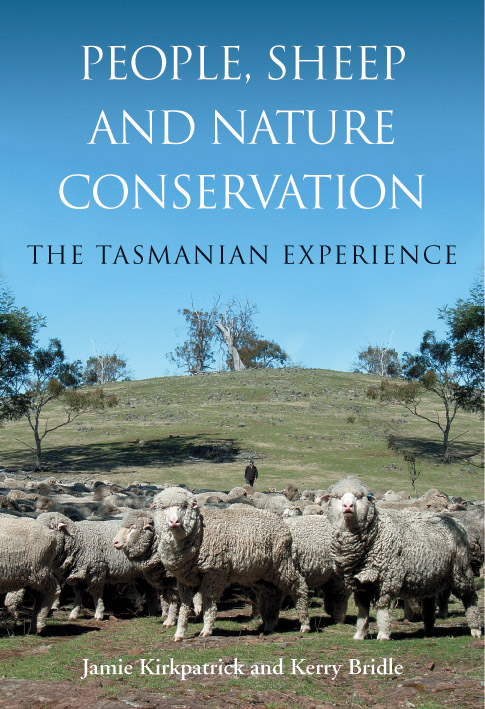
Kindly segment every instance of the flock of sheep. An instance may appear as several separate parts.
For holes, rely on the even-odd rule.
[[[482,571],[484,544],[484,505],[450,498],[435,490],[414,501],[390,492],[377,501],[369,489],[355,477],[347,477],[325,490],[299,492],[290,485],[282,492],[260,493],[247,486],[224,493],[208,491],[196,493],[186,488],[134,483],[126,489],[103,483],[62,485],[53,478],[39,484],[6,479],[0,492],[0,593],[5,594],[5,608],[15,618],[26,588],[34,595],[32,631],[41,632],[50,609],[57,603],[64,584],[74,589],[74,604],[69,619],[78,617],[84,591],[92,596],[98,621],[104,617],[103,592],[107,584],[123,584],[127,595],[137,611],[157,612],[160,603],[166,627],[176,625],[175,641],[183,640],[190,615],[203,613],[203,638],[212,634],[221,595],[230,585],[244,588],[267,633],[275,629],[283,600],[290,597],[294,602],[302,632],[309,632],[308,589],[318,589],[324,596],[325,609],[335,622],[345,622],[349,597],[353,593],[358,612],[355,640],[367,637],[370,605],[375,604],[379,640],[390,639],[390,608],[399,598],[421,613],[426,633],[433,629],[436,606],[445,614],[450,593],[462,601],[472,635],[479,638],[482,625],[473,578]]]

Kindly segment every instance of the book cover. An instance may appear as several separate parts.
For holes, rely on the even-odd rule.
[[[323,490],[348,473],[356,473],[382,494],[391,488],[416,493],[414,473],[420,474],[419,495],[434,487],[468,500],[480,498],[480,424],[477,414],[459,414],[453,429],[456,456],[448,468],[441,463],[442,430],[394,404],[368,404],[367,389],[377,378],[350,378],[359,352],[416,353],[426,331],[447,335],[443,309],[469,298],[483,268],[483,9],[480,2],[316,2],[167,2],[163,0],[33,3],[4,6],[2,26],[2,229],[0,273],[17,306],[46,318],[37,335],[40,347],[59,337],[67,361],[95,361],[112,353],[127,361],[133,382],[106,386],[119,402],[105,414],[89,412],[44,438],[42,463],[30,479],[166,482],[222,491],[244,484],[244,470],[251,457],[260,471],[255,489],[281,491],[290,482],[300,489]],[[247,706],[428,706],[478,706],[482,640],[471,639],[462,614],[450,636],[441,627],[431,641],[399,624],[395,641],[359,643],[326,622],[307,637],[298,636],[295,617],[286,616],[276,635],[261,638],[249,619],[229,613],[223,630],[202,642],[193,633],[179,648],[157,618],[78,620],[71,632],[66,616],[48,623],[44,636],[3,637],[0,670],[11,705],[22,706],[43,695],[47,706],[98,706]],[[25,421],[8,423],[0,433],[6,476],[27,475],[36,461],[32,434]],[[182,350],[193,313],[211,316],[220,341],[201,367]],[[223,331],[232,318],[247,316],[260,350],[241,373]],[[40,417],[45,430],[50,426],[48,410]],[[214,671],[180,670],[207,665]]]

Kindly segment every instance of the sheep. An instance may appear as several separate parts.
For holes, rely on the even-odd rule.
[[[211,636],[217,612],[217,603],[226,587],[235,584],[263,589],[261,609],[266,631],[271,631],[278,618],[265,616],[267,594],[274,588],[279,594],[287,593],[294,597],[303,633],[309,631],[307,585],[295,568],[291,554],[291,535],[285,524],[271,513],[254,509],[247,505],[233,504],[227,510],[200,509],[193,494],[183,489],[174,487],[165,490],[156,496],[153,504],[155,529],[159,539],[158,548],[161,560],[168,573],[177,578],[181,605],[174,641],[181,641],[186,631],[193,588],[199,586],[202,599],[204,625],[201,633],[202,637]]]
[[[113,541],[114,548],[122,551],[147,582],[160,591],[162,598],[162,606],[166,609],[167,619],[162,623],[164,627],[174,626],[176,622],[179,600],[175,578],[168,578],[158,553],[158,540],[155,534],[152,512],[145,510],[130,510],[124,516],[120,528]]]
[[[300,516],[303,514],[301,508],[297,505],[292,505],[290,506],[285,508],[282,513],[282,518],[286,519],[287,518],[291,517]]]
[[[357,629],[353,639],[362,639],[367,635],[370,600],[376,599],[378,633],[377,640],[388,640],[390,636],[390,621],[389,610],[392,600],[399,598],[411,598],[422,599],[425,632],[431,631],[434,623],[435,597],[437,590],[453,592],[464,603],[467,621],[473,637],[480,637],[480,620],[472,571],[470,567],[467,536],[462,526],[446,515],[377,509],[374,498],[367,487],[356,478],[346,478],[332,486],[327,496],[329,503],[327,513],[332,529],[331,553],[337,570],[348,586],[354,589],[358,610]]]
[[[59,585],[51,569],[59,549],[58,541],[56,535],[31,518],[0,517],[0,593],[6,593],[15,592],[27,587],[34,591],[35,601],[32,619],[32,632],[40,633],[44,628],[47,615],[52,605],[58,596],[60,589]]]
[[[313,503],[314,504],[309,504],[304,507],[302,515],[306,516],[315,515],[322,515],[324,514],[324,510],[321,506],[321,505]]]
[[[253,504],[256,508],[273,512],[281,516],[285,509],[292,505],[286,496],[280,493],[260,493],[254,495],[252,500]]]
[[[480,505],[475,505],[463,510],[456,510],[447,512],[452,518],[459,521],[465,528],[469,539],[471,564],[473,572],[477,576],[483,573],[485,542],[484,509]]]
[[[351,591],[346,588],[342,579],[335,573],[330,552],[331,540],[331,528],[327,519],[322,516],[309,515],[289,518],[284,520],[290,530],[292,538],[292,555],[296,567],[304,578],[309,588],[321,588],[324,593],[325,609],[335,622],[343,623],[346,617],[348,601]]]
[[[77,618],[81,607],[82,595],[82,587],[85,586],[93,598],[95,606],[95,620],[102,620],[104,615],[103,591],[105,584],[126,583],[134,581],[140,573],[125,555],[118,553],[113,546],[113,540],[120,527],[120,521],[106,521],[100,522],[88,521],[74,522],[64,515],[57,512],[50,512],[39,515],[37,522],[56,533],[60,550],[57,556],[53,570],[59,581],[76,586],[75,604],[68,619],[73,620]],[[138,610],[143,607],[142,597],[138,594]]]

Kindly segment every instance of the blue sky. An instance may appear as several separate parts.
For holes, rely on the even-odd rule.
[[[424,330],[443,327],[437,319],[438,308],[464,296],[483,264],[483,74],[482,4],[478,2],[309,2],[184,2],[55,2],[44,4],[26,2],[4,9],[2,36],[1,227],[0,274],[20,303],[48,318],[43,338],[60,336],[70,357],[85,360],[97,349],[126,355],[137,379],[176,372],[164,356],[185,338],[179,307],[209,307],[218,292],[223,299],[248,297],[259,307],[255,321],[260,334],[281,344],[298,364],[314,367],[348,370],[360,347],[390,341],[398,351],[414,351]],[[275,174],[293,175],[300,185],[303,174],[346,174],[347,185],[360,174],[376,174],[389,186],[392,173],[414,189],[417,174],[423,174],[423,209],[402,198],[399,210],[390,210],[389,195],[376,210],[357,209],[346,194],[346,210],[336,210],[335,181],[322,188],[323,210],[298,210],[295,198],[285,200],[285,209],[223,210],[222,174],[258,175],[267,190]],[[283,244],[407,245],[456,244],[456,265],[309,265],[283,265]],[[180,248],[224,244],[227,248],[269,245],[269,265],[101,265],[96,244],[123,245],[128,255],[135,244]],[[152,146],[132,130],[129,145],[111,145],[104,134],[88,145],[102,109],[118,136],[123,109],[141,123],[152,109],[156,125],[165,109],[185,110],[196,120],[194,138],[182,146],[162,145],[158,131]],[[108,81],[109,65],[103,61],[92,70],[93,81],[83,81],[83,45],[99,45],[109,55],[108,45],[127,45],[126,58],[142,45],[160,46],[170,57],[165,75],[155,81],[140,81],[129,72],[127,81]],[[73,211],[61,203],[57,188],[64,177],[74,173],[89,174],[91,183],[104,174],[121,175],[131,189],[125,206],[111,211],[99,208],[80,181],[69,193],[80,205],[90,196],[91,208]],[[156,191],[161,175],[191,174],[192,206],[185,210],[163,209],[145,198],[142,210],[133,210],[133,181],[136,173]],[[293,81],[291,69],[282,81],[268,81],[268,70],[278,75],[278,68],[267,59],[273,45],[302,46],[302,57],[315,56],[315,45],[325,45],[326,81],[316,81],[313,66],[302,69],[303,81]],[[256,145],[241,145],[226,132],[221,145],[212,145],[213,114],[216,109],[232,120],[244,109],[248,127],[255,127],[264,108],[282,144],[274,145],[261,133]],[[394,145],[345,144],[341,120],[346,109],[364,111],[371,138],[375,136],[375,111],[392,110]],[[310,143],[303,121],[295,119],[295,145],[286,145],[275,110],[315,110],[316,133],[328,134],[330,110],[339,111],[336,140],[324,147]],[[377,81],[334,81],[334,45],[351,45],[352,67],[358,77],[360,45],[377,45]],[[239,45],[240,72],[251,75],[250,81],[198,81],[197,45],[207,45],[207,74],[223,71],[221,45]],[[83,265],[32,264],[31,244],[83,244]],[[216,174],[217,210],[197,210],[197,174]],[[181,81],[171,81],[170,45],[187,45],[195,52],[190,64],[180,69]],[[395,81],[385,81],[385,44],[405,47],[406,59],[394,69]],[[155,70],[146,53],[142,71]],[[362,187],[361,201],[372,200],[372,194]],[[116,192],[106,189],[105,201],[116,200]]]

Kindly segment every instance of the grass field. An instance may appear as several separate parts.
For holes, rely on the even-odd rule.
[[[483,500],[482,422],[478,416],[459,412],[451,431],[453,464],[444,465],[440,463],[441,435],[437,427],[407,413],[402,406],[381,404],[367,399],[366,390],[377,379],[372,376],[312,369],[283,369],[210,374],[196,377],[174,377],[110,384],[105,389],[118,396],[118,407],[100,414],[84,415],[74,423],[49,434],[45,440],[43,465],[45,470],[83,477],[99,476],[123,483],[136,479],[158,483],[167,481],[226,490],[243,481],[243,471],[249,456],[254,458],[260,472],[258,489],[281,488],[289,481],[301,488],[323,488],[346,474],[356,474],[380,491],[391,489],[412,493],[407,463],[387,446],[387,435],[393,434],[401,446],[415,455],[420,473],[417,483],[419,495],[431,487],[443,488],[447,493]],[[34,458],[25,444],[32,445],[33,439],[26,421],[10,423],[0,431],[0,464],[15,469],[32,470]],[[433,417],[440,411],[439,401],[428,396],[423,402],[423,412]],[[63,408],[57,401],[46,413],[49,425],[60,422]]]
[[[363,706],[471,709],[482,705],[483,641],[471,639],[460,603],[453,603],[449,619],[438,621],[435,636],[424,639],[421,624],[402,623],[402,610],[393,611],[393,641],[376,643],[374,623],[369,641],[354,641],[355,608],[351,605],[346,624],[331,626],[314,598],[312,634],[300,636],[293,611],[285,611],[276,634],[264,638],[245,607],[229,610],[221,607],[213,638],[197,639],[200,623],[190,623],[189,639],[180,645],[173,642],[173,629],[163,629],[158,618],[112,617],[102,623],[94,621],[90,612],[76,622],[68,622],[65,609],[55,613],[42,637],[24,635],[22,623],[0,639],[0,675],[10,702],[0,706],[77,706],[76,699],[81,693],[85,707],[110,706],[239,707],[262,706],[270,709]],[[376,403],[365,397],[368,386],[376,381],[375,377],[322,370],[291,369],[212,374],[198,377],[176,377],[112,384],[105,388],[118,396],[118,407],[101,414],[84,415],[74,423],[47,436],[41,478],[52,474],[63,480],[106,479],[127,484],[133,480],[176,483],[225,490],[242,483],[247,458],[254,457],[260,472],[257,490],[296,484],[300,489],[323,488],[348,473],[357,474],[377,491],[393,490],[412,494],[408,465],[401,455],[387,449],[387,436],[392,433],[402,447],[417,457],[419,495],[433,486],[468,499],[483,499],[482,423],[477,415],[459,414],[452,430],[452,464],[441,464],[439,429],[406,413],[403,407]],[[274,666],[281,662],[284,673],[242,676],[191,676],[183,683],[178,676],[140,675],[141,657],[191,664],[218,663],[230,667],[235,657],[248,668],[263,663]],[[33,456],[23,442],[32,443],[26,422],[13,422],[0,431],[0,463],[12,473],[32,470]],[[351,657],[365,665],[388,658],[403,666],[403,675],[349,675]],[[96,664],[127,663],[135,668],[131,676],[91,676],[82,681],[83,657]],[[291,661],[304,659],[304,664],[342,664],[338,677],[292,674]],[[49,425],[61,421],[62,409],[58,402],[48,410]],[[423,403],[428,415],[440,408],[430,396]],[[483,580],[476,579],[483,608]]]

